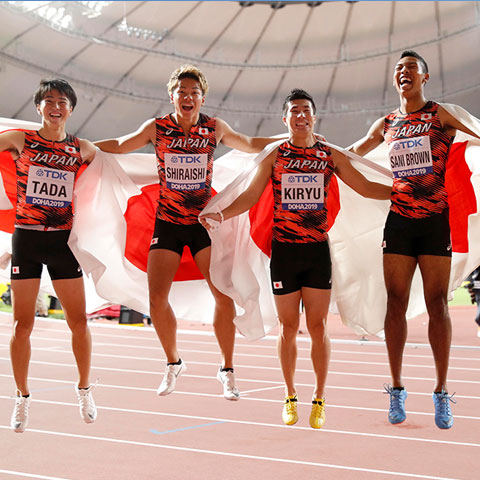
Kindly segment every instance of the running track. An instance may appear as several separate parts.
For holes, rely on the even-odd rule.
[[[13,404],[14,387],[8,355],[12,316],[0,313],[0,479],[32,478],[43,479],[174,479],[228,480],[311,479],[479,479],[480,475],[480,340],[476,337],[473,307],[455,307],[450,310],[455,327],[449,381],[450,392],[456,392],[455,425],[451,430],[442,431],[434,427],[432,393],[434,372],[430,349],[426,345],[425,317],[411,321],[404,363],[404,374],[409,396],[407,400],[408,421],[398,426],[389,425],[386,413],[388,397],[382,394],[382,384],[389,381],[385,344],[375,339],[360,341],[344,327],[336,315],[329,318],[333,349],[326,398],[327,421],[323,429],[316,431],[307,426],[313,382],[308,349],[308,335],[299,334],[299,353],[296,378],[299,396],[299,423],[288,428],[281,423],[283,387],[273,336],[250,344],[239,337],[236,349],[236,374],[242,397],[239,402],[227,402],[221,395],[221,387],[215,378],[219,362],[218,349],[210,327],[185,323],[180,326],[179,347],[189,370],[177,383],[177,391],[168,397],[158,397],[155,393],[164,369],[164,356],[153,329],[91,324],[94,341],[93,376],[99,378],[95,398],[99,411],[97,422],[89,426],[80,420],[73,388],[76,374],[67,327],[63,321],[38,319],[32,337],[32,360],[30,370],[32,398],[29,429],[21,435],[10,431],[9,422]]]

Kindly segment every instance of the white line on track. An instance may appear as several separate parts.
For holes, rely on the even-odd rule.
[[[158,351],[163,356],[163,352],[159,346],[141,346],[129,344],[125,344],[101,342],[95,342],[94,347],[98,349],[103,346],[121,348],[122,350],[129,349],[151,350]],[[354,363],[355,365],[388,366],[388,362],[379,362],[355,360],[343,360],[332,358],[330,363],[350,364]],[[234,357],[260,358],[277,360],[279,355],[269,355],[253,353],[246,353],[236,352]],[[205,350],[183,349],[181,353],[189,353],[213,355],[219,356],[218,349],[214,350]],[[30,340],[54,341],[71,344],[71,339],[61,339],[53,337],[40,337],[36,335],[32,335]],[[480,368],[470,367],[458,367],[450,366],[449,370],[469,371],[480,372]],[[424,365],[403,363],[403,367],[420,368],[434,369],[434,365]],[[48,347],[36,347],[37,350],[53,350],[61,348],[60,346],[52,346]],[[304,361],[311,362],[310,357],[304,357],[298,356],[297,361]],[[433,358],[429,357],[425,357],[432,361],[433,363]],[[7,335],[0,333],[0,335]]]
[[[377,412],[385,413],[387,409],[381,408],[345,405],[337,405],[329,402],[328,407],[331,408],[335,408],[358,411]],[[101,383],[97,383],[97,387],[108,388],[122,390],[131,390],[145,392],[156,392],[156,389],[143,387],[123,385],[117,385]],[[214,398],[223,398],[223,394],[214,394],[201,392],[183,391],[176,389],[174,394],[181,395]],[[243,400],[267,403],[281,404],[282,400],[256,397],[242,397]],[[36,380],[34,381],[68,384],[75,385],[75,382],[34,377],[30,377],[30,380]],[[480,417],[461,415],[455,414],[455,419],[480,420]],[[423,412],[409,411],[408,414],[412,415],[433,416],[434,414],[430,412]],[[302,405],[311,406],[311,403],[298,401],[298,405]],[[4,396],[0,395],[0,398],[14,398],[12,397]],[[6,376],[8,375],[2,374],[1,376]],[[38,401],[43,402],[43,400],[39,400]],[[44,402],[49,403],[49,401]]]
[[[315,435],[317,431],[309,427],[295,426],[287,426],[283,424],[274,424],[262,422],[248,421],[231,419],[215,417],[211,417],[154,411],[101,406],[97,405],[97,409],[101,410],[135,414],[139,414],[166,417],[189,419],[212,422],[219,422],[246,425],[294,430],[302,430],[310,433],[309,434]],[[472,447],[480,447],[479,443],[462,442],[413,437],[362,432],[343,430],[335,430],[322,428],[321,432],[343,435],[349,435],[374,438],[381,438],[391,440],[413,441],[417,442]],[[53,405],[58,405],[78,408],[78,404],[74,403],[45,400],[33,398],[31,402]],[[13,400],[8,397],[0,395],[0,399]],[[299,402],[300,405],[311,405],[309,403]]]
[[[334,375],[360,377],[380,378],[383,382],[388,378],[388,374],[375,374],[348,372],[342,372],[329,370],[329,376]],[[146,370],[135,370],[121,369],[113,367],[101,367],[93,364],[92,369],[112,371],[119,371],[133,373],[141,373],[158,375],[162,372]],[[158,362],[163,360],[141,357],[136,357],[117,355],[113,355],[93,354],[93,356],[120,358],[130,360],[145,360]],[[258,370],[273,371],[280,373],[280,367],[272,367],[249,365],[237,365],[234,367],[238,369],[242,368]],[[30,364],[57,366],[76,368],[75,364],[68,364],[56,362],[51,362],[36,360],[31,360]],[[218,370],[218,363],[192,361],[185,358],[186,364],[205,366],[215,366]],[[449,384],[459,383],[476,384],[480,385],[480,381],[449,378]],[[431,377],[421,377],[403,376],[404,380],[427,381],[432,381]],[[313,370],[307,369],[296,369],[296,373],[307,373],[311,374]],[[63,351],[55,350],[55,353],[62,353],[71,355],[71,351]],[[0,357],[0,361],[10,361],[10,357]],[[213,378],[213,376],[206,376],[194,375],[200,378]],[[31,349],[34,350],[42,350],[40,349]],[[359,390],[359,387],[354,388]]]
[[[99,323],[88,322],[89,327],[101,329],[105,329],[122,330],[126,332],[131,331],[137,331],[145,333],[150,332],[154,333],[153,327],[142,327],[126,325]],[[378,341],[372,340],[367,341],[359,339],[355,340],[347,339],[331,339],[331,343],[351,345],[376,346],[385,347],[385,340]],[[176,331],[178,335],[184,335],[214,337],[213,331],[197,330],[188,330],[180,329]],[[65,326],[65,331],[68,331],[65,320],[59,319],[36,317],[36,323],[46,322]],[[467,349],[480,350],[480,345],[451,345],[451,349]],[[406,342],[406,348],[431,348],[428,343],[414,343]],[[257,341],[277,341],[277,336],[271,335],[267,335]],[[298,337],[296,341],[310,343],[310,338],[308,337]],[[11,322],[12,318],[11,314],[6,312],[0,312],[0,316],[6,317]],[[236,334],[237,339],[244,341],[245,339],[242,335]],[[11,323],[3,324],[11,329]]]
[[[20,476],[26,478],[33,478],[43,480],[70,480],[64,477],[59,477],[47,476],[36,474],[30,474],[30,473],[7,470],[0,469],[0,473],[3,474],[16,476]]]
[[[283,387],[284,383],[281,378],[277,381],[271,380],[241,378],[237,376],[237,381],[244,383],[253,383],[270,384],[275,386],[254,390],[257,391],[264,391]],[[340,386],[328,384],[326,390],[352,390],[356,392],[360,391],[378,394],[384,391],[380,388],[367,388],[363,386]],[[127,369],[111,367],[104,367],[94,366],[93,370],[105,370],[109,372],[113,371],[117,372],[139,374],[154,375],[158,377],[159,373],[154,371],[133,369]],[[216,375],[202,375],[186,373],[181,376],[184,377],[211,380],[216,380]],[[66,364],[50,362],[34,361],[29,362],[54,366],[61,366],[76,369],[76,365],[72,364]],[[408,396],[424,396],[431,398],[432,392],[420,392],[408,390]],[[463,399],[480,400],[480,396],[473,396],[456,394],[455,399]],[[29,377],[29,379],[34,380],[56,382],[64,382],[64,380],[57,380],[46,378]],[[296,387],[308,387],[312,388],[314,385],[310,383],[302,383],[296,382]],[[0,377],[13,378],[11,374],[0,374]],[[242,395],[248,391],[242,390]]]
[[[206,454],[262,461],[318,467],[359,472],[373,473],[398,477],[402,477],[432,480],[459,480],[458,478],[423,475],[416,473],[410,473],[348,466],[298,460],[253,455],[213,450],[201,449],[168,445],[155,443],[126,440],[95,436],[75,434],[71,433],[32,429],[29,429],[30,432],[46,435],[51,435],[72,438],[78,438],[96,441],[139,446],[180,451],[194,453]],[[0,428],[7,429],[11,428],[0,424]]]

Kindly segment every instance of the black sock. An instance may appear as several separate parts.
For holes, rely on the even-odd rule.
[[[167,365],[179,365],[183,362],[182,361],[179,357],[179,360],[176,362],[168,362]]]
[[[235,369],[228,367],[230,368],[227,368],[221,367],[220,371],[223,372],[232,372],[233,374],[234,370]]]
[[[405,388],[403,387],[393,387],[393,390],[403,391]]]
[[[22,395],[23,398],[29,398],[30,396],[30,394],[26,395]]]

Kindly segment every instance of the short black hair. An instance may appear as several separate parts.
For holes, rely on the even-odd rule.
[[[296,88],[292,90],[287,96],[284,101],[282,109],[284,116],[288,109],[288,103],[294,100],[300,99],[304,99],[309,100],[311,104],[313,109],[313,113],[316,114],[316,106],[314,101],[311,95],[307,92],[305,90]]]
[[[35,92],[33,98],[35,106],[38,106],[48,93],[53,90],[56,90],[67,97],[72,107],[72,111],[75,107],[77,102],[77,97],[74,90],[71,86],[66,80],[58,78],[53,79],[42,79],[39,86]]]
[[[419,60],[421,63],[425,71],[425,73],[428,73],[428,66],[426,62],[423,57],[416,52],[412,50],[406,50],[404,51],[403,51],[400,57],[400,59],[404,58],[405,57],[413,57]]]

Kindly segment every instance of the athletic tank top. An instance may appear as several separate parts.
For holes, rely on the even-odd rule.
[[[273,239],[280,242],[291,243],[309,243],[327,240],[327,199],[330,180],[335,168],[329,148],[319,143],[309,148],[296,147],[287,141],[279,146],[273,170],[272,179],[274,202],[274,216]]]
[[[157,210],[157,218],[173,223],[188,225],[197,223],[199,214],[211,198],[211,189],[213,158],[213,154],[216,147],[216,120],[200,113],[199,122],[192,127],[187,138],[182,128],[175,122],[174,117],[170,114],[156,120],[156,138],[155,147],[160,184],[160,192]]]
[[[429,100],[422,109],[414,113],[404,114],[398,109],[385,117],[384,132],[385,140],[388,146],[390,162],[394,177],[391,201],[391,210],[406,217],[417,218],[423,218],[442,212],[448,208],[448,200],[445,185],[445,173],[449,150],[454,138],[444,133],[438,114],[438,104]]]
[[[41,226],[67,230],[72,228],[73,216],[72,202],[75,177],[83,163],[80,153],[80,146],[78,138],[68,134],[63,141],[52,141],[44,139],[37,131],[25,131],[25,144],[20,156],[15,160],[17,185],[16,226]]]

